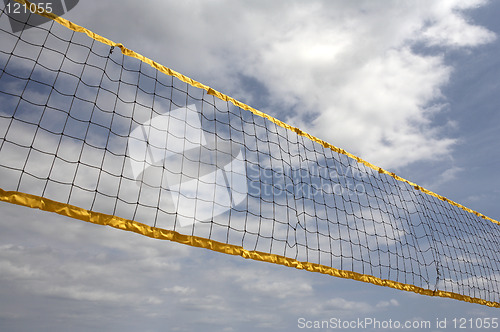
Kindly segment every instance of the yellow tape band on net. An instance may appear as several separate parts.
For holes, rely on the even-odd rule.
[[[274,254],[247,250],[240,246],[220,242],[200,237],[181,234],[175,231],[148,226],[139,222],[97,212],[86,210],[78,207],[37,196],[13,191],[5,191],[0,188],[0,201],[55,213],[75,219],[137,233],[149,237],[162,240],[167,240],[195,247],[203,248],[218,252],[254,260],[266,262],[342,278],[349,279],[416,293],[429,296],[435,296],[454,299],[467,302],[500,308],[500,303],[440,290],[434,291],[411,285],[345,270],[341,270],[331,267],[314,263],[300,261],[290,258]]]

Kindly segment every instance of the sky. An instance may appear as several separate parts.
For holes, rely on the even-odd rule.
[[[82,1],[64,17],[209,86],[438,193],[495,219],[499,218],[500,182],[496,166],[500,160],[498,145],[500,133],[499,61],[500,43],[499,2],[491,1],[251,1],[121,1],[118,7],[115,2]],[[431,321],[432,331],[453,330],[453,318],[500,318],[497,309],[446,299],[429,297],[230,256],[77,221],[56,215],[2,203],[0,242],[0,329],[7,331],[200,331],[257,331],[303,330],[299,322],[336,319],[349,320],[372,318],[381,321]],[[448,329],[436,328],[436,322],[445,320]]]

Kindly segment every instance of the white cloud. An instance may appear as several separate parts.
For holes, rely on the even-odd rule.
[[[455,6],[431,6],[426,11],[421,4],[405,5],[393,2],[387,7],[384,2],[384,10],[376,5],[367,6],[361,5],[353,16],[344,15],[344,8],[336,16],[326,3],[313,8],[314,21],[303,19],[299,25],[295,16],[284,16],[283,21],[289,20],[290,30],[268,42],[269,46],[254,48],[258,60],[245,64],[246,74],[253,76],[270,90],[274,104],[296,109],[296,114],[286,117],[288,121],[336,145],[347,149],[378,165],[386,167],[397,167],[421,160],[438,158],[449,153],[456,140],[440,136],[440,130],[432,125],[432,116],[444,107],[435,108],[444,102],[440,90],[448,81],[452,70],[441,56],[419,54],[412,47],[416,41],[445,47],[451,44],[455,46],[474,46],[491,41],[493,34],[484,29],[465,22]],[[457,29],[464,38],[457,42],[456,34]],[[401,18],[393,17],[400,11]],[[469,8],[463,3],[460,9]]]
[[[386,308],[394,306],[396,307],[400,305],[398,301],[395,299],[391,299],[387,301],[381,301],[376,304],[376,307],[379,308]]]
[[[124,304],[140,304],[138,305],[149,304],[160,305],[163,301],[156,297],[145,297],[138,294],[122,293],[108,291],[101,289],[95,289],[78,286],[73,286],[45,285],[47,288],[36,289],[35,292],[43,295],[59,297],[74,300],[95,302],[106,302],[123,305]]]
[[[161,291],[168,293],[170,293],[178,295],[185,295],[193,293],[195,291],[193,288],[180,286],[177,285],[169,288],[165,288]]]
[[[253,268],[254,269],[244,269],[237,271],[226,271],[226,275],[235,277],[235,282],[245,291],[254,296],[258,294],[259,296],[272,297],[283,299],[291,297],[300,297],[306,294],[310,294],[313,290],[312,286],[305,280],[297,279],[276,279],[276,275],[270,275],[264,271]]]
[[[26,279],[41,277],[40,272],[33,269],[29,266],[17,264],[8,259],[2,258],[2,261],[0,261],[0,265],[2,272],[1,279],[6,279],[11,280],[15,279],[19,280]],[[6,248],[1,248],[4,249]]]
[[[107,32],[116,40],[226,93],[233,94],[247,103],[258,102],[261,96],[245,90],[239,75],[252,78],[269,92],[269,100],[263,110],[307,130],[312,134],[354,153],[380,166],[394,168],[422,160],[438,159],[449,154],[457,140],[442,135],[442,129],[432,123],[433,115],[448,109],[440,90],[447,84],[453,70],[439,52],[447,48],[475,47],[492,41],[496,37],[493,33],[467,19],[466,11],[486,4],[481,0],[461,1],[450,1],[388,2],[367,1],[348,3],[337,1],[306,1],[241,2],[227,1],[183,3],[159,2],[138,8],[135,2],[124,1],[121,7],[112,9],[127,11],[133,8],[137,17],[149,17],[140,27],[107,20],[91,21],[90,27],[102,33]],[[435,55],[424,54],[416,50],[416,45],[435,46]],[[90,7],[82,7],[79,15],[89,15]],[[108,11],[101,6],[98,15]]]
[[[438,188],[443,185],[458,178],[459,174],[464,171],[464,169],[460,167],[456,166],[452,166],[452,167],[447,169],[442,172],[436,181],[425,186],[428,188]]]
[[[332,299],[328,301],[324,304],[324,310],[337,310],[358,312],[369,312],[373,310],[373,307],[369,304],[365,302],[359,301],[355,301],[347,300],[343,298],[338,297]]]
[[[431,45],[436,46],[443,46],[462,47],[467,46],[472,47],[491,42],[496,38],[495,34],[480,26],[475,25],[467,19],[461,11],[478,7],[487,3],[485,0],[472,0],[468,1],[441,1],[435,3],[433,10],[430,14],[430,23],[422,32],[422,38]]]

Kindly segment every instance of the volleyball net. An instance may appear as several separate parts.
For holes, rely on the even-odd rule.
[[[73,218],[234,255],[428,295],[446,297],[500,308],[500,231],[498,222],[419,186],[172,70],[54,14],[31,14],[22,22],[3,7],[0,13],[0,196],[2,201],[61,214]],[[12,33],[11,21],[33,27]],[[29,23],[39,15],[51,20],[41,25]]]

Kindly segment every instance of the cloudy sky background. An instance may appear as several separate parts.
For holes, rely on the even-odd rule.
[[[500,131],[499,59],[500,43],[499,2],[471,1],[204,1],[148,1],[144,4],[136,1],[104,2],[84,0],[65,17],[91,30],[246,103],[432,190],[496,219],[500,218],[500,182],[496,166],[500,161],[498,146]],[[0,329],[8,331],[101,331],[142,331],[198,330],[215,331],[294,330],[299,317],[314,320],[374,317],[380,320],[430,320],[459,317],[498,317],[498,310],[451,300],[425,297],[370,285],[232,257],[79,222],[55,215],[2,204],[0,243]]]

